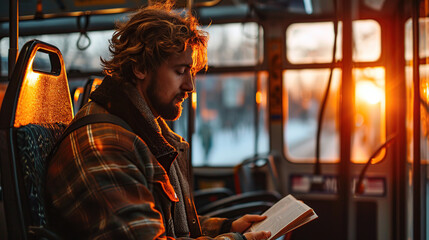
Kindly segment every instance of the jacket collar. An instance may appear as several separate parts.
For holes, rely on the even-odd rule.
[[[106,76],[100,86],[91,94],[90,99],[104,107],[108,112],[121,118],[129,124],[135,134],[142,138],[149,148],[152,154],[156,157],[158,161],[164,168],[167,173],[171,165],[178,154],[176,150],[166,139],[163,135],[168,136],[169,140],[174,135],[165,122],[160,116],[158,119],[155,118],[146,102],[133,85],[124,81],[119,81],[108,76]]]

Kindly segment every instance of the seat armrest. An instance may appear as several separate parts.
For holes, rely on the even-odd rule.
[[[53,240],[61,240],[61,239],[57,234],[52,231],[48,229],[43,227],[33,226],[29,226],[28,232],[30,237],[33,237],[30,239],[34,239]]]
[[[246,214],[257,214],[259,215],[264,212],[272,206],[274,205],[274,203],[261,201],[257,201],[255,202],[243,203],[217,210],[208,213],[204,215],[210,217],[232,218],[238,218]]]
[[[275,203],[281,199],[281,195],[277,192],[263,191],[255,191],[251,192],[248,192],[224,198],[221,199],[206,205],[202,207],[198,210],[198,214],[204,215],[210,212],[223,208],[229,207],[235,205],[244,203],[248,203],[257,201],[259,202],[261,201],[269,203]]]
[[[206,205],[224,198],[227,197],[231,196],[234,194],[230,189],[226,188],[218,187],[220,188],[213,188],[194,191],[194,200],[196,208],[198,209]]]

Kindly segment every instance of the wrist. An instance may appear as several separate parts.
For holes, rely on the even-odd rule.
[[[220,229],[220,233],[224,233],[231,232],[232,230],[232,224],[234,220],[232,219],[226,219],[222,224]]]
[[[244,234],[241,234],[241,235],[243,239],[243,240],[247,240],[247,239]]]

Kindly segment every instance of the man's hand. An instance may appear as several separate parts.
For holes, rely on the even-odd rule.
[[[266,219],[266,216],[255,215],[251,215],[247,214],[242,217],[234,221],[231,226],[231,232],[237,232],[242,233],[250,227],[253,223],[262,221],[262,220]]]
[[[244,236],[245,236],[247,240],[264,240],[268,239],[271,235],[271,233],[267,231],[260,231],[258,232],[253,232],[245,233]]]
[[[266,218],[267,218],[267,216],[253,215],[247,214],[242,217],[234,221],[231,225],[231,232],[237,232],[242,233],[248,229],[253,223],[262,221],[263,220]]]
[[[231,226],[231,231],[233,232],[237,232],[242,233],[248,229],[253,223],[262,221],[262,220],[266,219],[266,216],[254,215],[244,215],[244,216],[234,221]],[[261,240],[268,239],[271,235],[271,233],[267,231],[261,231],[259,232],[253,232],[245,233],[244,236],[245,236],[247,240]]]

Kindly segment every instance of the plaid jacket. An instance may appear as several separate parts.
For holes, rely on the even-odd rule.
[[[48,223],[62,235],[74,239],[165,239],[169,238],[228,239],[243,239],[242,235],[237,233],[224,233],[230,230],[231,220],[198,216],[195,209],[191,192],[189,166],[187,161],[188,145],[182,138],[171,131],[162,119],[155,119],[135,88],[130,85],[119,83],[107,77],[99,87],[91,96],[92,101],[79,111],[75,119],[90,114],[100,113],[115,114],[127,122],[132,127],[133,133],[121,127],[108,123],[96,123],[79,128],[68,136],[60,145],[49,164],[46,183],[46,196]]]

